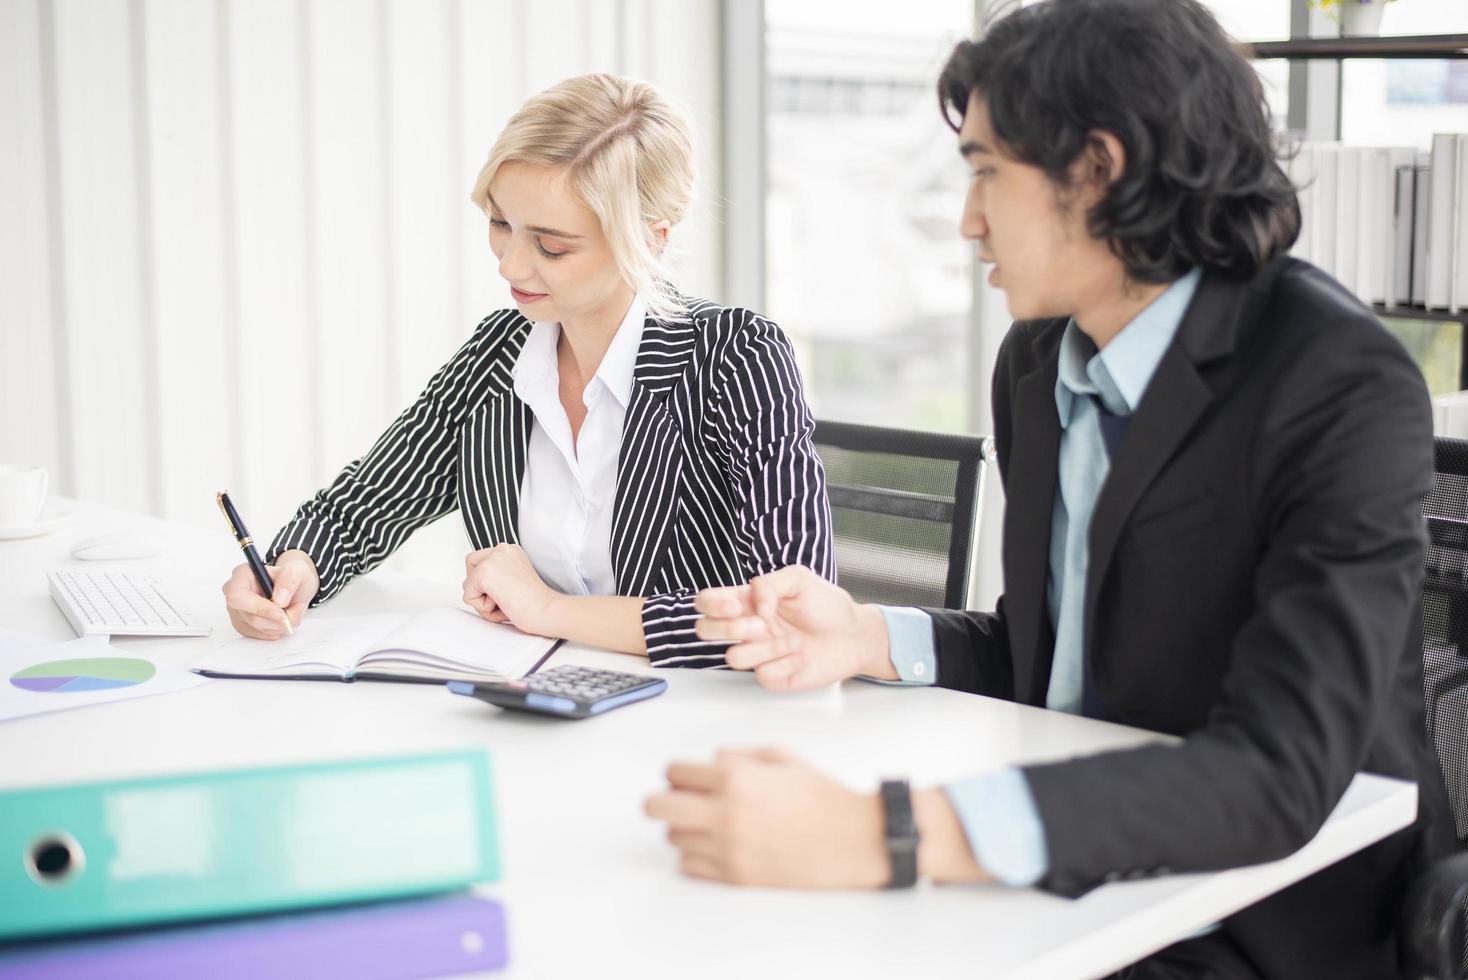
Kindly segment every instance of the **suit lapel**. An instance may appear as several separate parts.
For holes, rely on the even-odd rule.
[[[1005,611],[1011,622],[1011,644],[1017,701],[1043,705],[1048,685],[1053,644],[1048,641],[1049,630],[1046,595],[1052,511],[1057,483],[1060,430],[1055,397],[1058,345],[1052,343],[1049,351],[1041,352],[1041,367],[1019,380],[1014,399],[1012,439],[1006,483],[1008,491],[1003,542],[1003,566],[1006,574]]]
[[[666,544],[676,516],[679,484],[684,462],[679,426],[670,408],[675,386],[685,373],[698,336],[694,323],[667,323],[648,317],[634,370],[633,390],[625,418],[620,450],[611,539],[611,553],[619,595],[648,595],[666,550]]]
[[[494,361],[485,369],[485,390],[482,403],[468,421],[461,451],[461,503],[472,545],[477,549],[504,543],[518,543],[518,507],[533,419],[530,408],[513,393],[513,368],[532,325],[525,320],[504,340]]]
[[[501,543],[519,543],[518,530],[519,499],[533,422],[533,412],[510,390],[506,390],[486,406],[480,416],[485,435],[477,461],[482,476],[477,482],[484,528],[488,533],[486,540],[474,542],[478,549]]]
[[[1234,282],[1206,273],[1183,319],[1175,339],[1164,354],[1112,462],[1110,472],[1096,502],[1089,534],[1084,629],[1088,647],[1093,640],[1097,599],[1124,526],[1143,495],[1206,413],[1215,396],[1200,369],[1233,353],[1241,324],[1253,315],[1253,309],[1269,291],[1285,260],[1275,260],[1250,283]]]

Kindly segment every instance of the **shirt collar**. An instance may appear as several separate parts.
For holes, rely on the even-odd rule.
[[[634,295],[628,310],[599,366],[596,376],[625,409],[630,404],[635,374],[635,366],[645,325],[646,313],[646,304],[640,296]]]
[[[624,409],[630,404],[637,357],[645,324],[646,304],[640,296],[634,295],[622,322],[619,326],[584,397],[589,401],[595,397],[593,390],[598,382],[615,397]],[[561,325],[553,321],[534,321],[512,370],[515,393],[520,399],[533,407],[545,391],[558,398],[559,385],[556,349]]]
[[[1095,345],[1073,320],[1067,324],[1060,346],[1056,390],[1056,400],[1062,427],[1068,426],[1074,396],[1097,394],[1110,413],[1129,416],[1138,406],[1162,358],[1175,336],[1201,278],[1201,267],[1195,267],[1170,286],[1121,330],[1104,348],[1098,351]]]

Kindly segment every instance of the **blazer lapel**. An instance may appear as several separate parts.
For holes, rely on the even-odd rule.
[[[1012,438],[1006,483],[1007,499],[1002,551],[1005,574],[1005,613],[1009,621],[1016,701],[1043,706],[1049,681],[1053,644],[1050,639],[1046,595],[1052,512],[1057,483],[1060,431],[1055,396],[1058,345],[1042,355],[1041,368],[1019,380],[1014,398]]]
[[[1215,395],[1199,369],[1234,352],[1239,326],[1268,292],[1283,263],[1277,259],[1251,282],[1239,283],[1206,273],[1183,319],[1174,342],[1164,354],[1112,462],[1110,473],[1096,502],[1089,534],[1084,629],[1088,647],[1093,640],[1097,599],[1125,523],[1147,489],[1206,412]]]
[[[619,595],[648,595],[666,550],[665,546],[676,518],[679,482],[684,461],[679,427],[668,405],[677,381],[683,377],[693,353],[698,331],[693,323],[669,323],[647,318],[634,370],[633,390],[624,421],[611,535],[611,552]]]
[[[527,320],[502,345],[499,355],[486,371],[486,389],[483,402],[466,423],[460,450],[461,505],[472,546],[478,550],[502,543],[518,543],[518,507],[534,413],[513,392],[513,368],[531,326]]]
[[[518,507],[534,413],[508,389],[485,406],[474,419],[483,434],[470,465],[477,470],[473,495],[476,505],[474,526],[481,531],[480,540],[472,541],[476,548],[485,548],[501,543],[518,543]]]

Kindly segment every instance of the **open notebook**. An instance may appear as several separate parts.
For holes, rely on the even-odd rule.
[[[338,617],[308,617],[293,635],[274,642],[240,637],[215,649],[192,669],[210,677],[256,678],[361,679],[439,683],[447,680],[494,681],[522,677],[536,668],[560,641],[525,634],[509,626],[489,623],[468,610],[444,606],[413,615],[369,615]]]

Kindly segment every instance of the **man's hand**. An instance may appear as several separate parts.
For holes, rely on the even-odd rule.
[[[463,600],[486,620],[498,623],[508,622],[524,632],[547,636],[557,636],[555,603],[562,595],[547,586],[535,570],[523,548],[518,545],[505,543],[473,552],[466,557],[466,577],[463,584]]]
[[[754,670],[759,684],[772,690],[797,690],[822,686],[861,674],[889,680],[899,679],[891,662],[885,622],[876,607],[857,604],[847,592],[802,566],[790,566],[752,580],[749,585],[701,591],[694,604],[702,615],[696,624],[696,633],[703,640],[731,640],[737,643],[726,652],[726,660],[733,668]]]
[[[805,888],[876,888],[889,881],[890,867],[884,844],[884,821],[879,797],[850,790],[782,750],[720,751],[712,764],[673,763],[667,770],[670,789],[645,801],[645,813],[668,824],[668,839],[681,851],[681,868],[686,874],[735,884]]]

